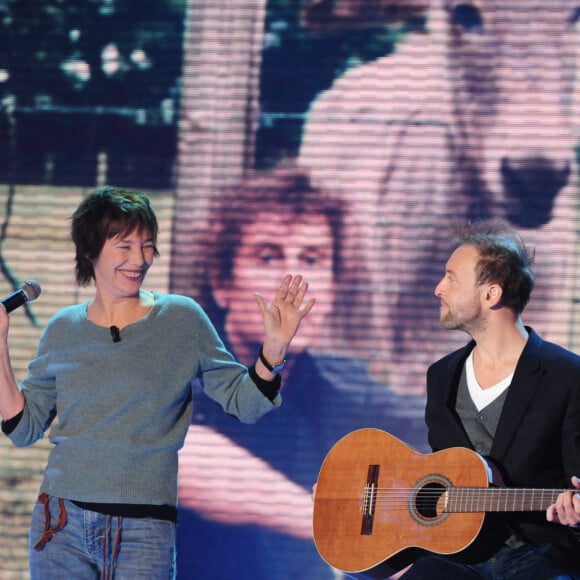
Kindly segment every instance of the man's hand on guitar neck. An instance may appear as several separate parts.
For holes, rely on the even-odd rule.
[[[567,491],[559,495],[556,502],[547,508],[546,513],[546,517],[548,521],[570,526],[580,526],[580,492]],[[574,487],[580,490],[580,478],[573,476],[571,480]]]

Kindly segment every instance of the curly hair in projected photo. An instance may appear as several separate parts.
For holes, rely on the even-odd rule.
[[[256,173],[233,188],[225,188],[212,198],[210,214],[198,246],[193,248],[203,274],[192,277],[189,291],[208,311],[218,326],[226,331],[230,341],[243,359],[253,357],[261,339],[248,316],[251,309],[252,293],[257,290],[270,292],[274,288],[270,280],[275,274],[296,266],[306,278],[319,298],[316,310],[310,316],[319,322],[311,324],[293,345],[294,349],[303,348],[306,340],[310,348],[335,351],[366,332],[366,320],[361,318],[371,307],[364,253],[346,234],[349,202],[336,196],[332,196],[311,185],[306,171],[288,162],[280,164],[275,171]],[[239,288],[241,274],[251,283],[248,288]],[[254,235],[253,246],[247,246],[249,235]],[[263,267],[264,263],[271,265],[266,271]],[[344,315],[348,309],[350,320]],[[233,307],[241,314],[234,314]]]

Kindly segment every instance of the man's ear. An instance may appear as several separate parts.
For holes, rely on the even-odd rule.
[[[501,305],[501,302],[503,294],[503,290],[499,284],[490,284],[487,290],[486,298],[491,308],[495,308]]]

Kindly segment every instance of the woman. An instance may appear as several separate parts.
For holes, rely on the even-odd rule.
[[[96,291],[93,300],[65,308],[49,321],[23,384],[18,388],[11,368],[8,347],[9,317],[0,308],[0,409],[3,430],[17,446],[32,445],[58,417],[51,430],[52,449],[33,513],[30,534],[30,573],[32,580],[57,577],[94,578],[173,578],[175,574],[175,536],[178,450],[183,444],[192,412],[191,381],[197,378],[208,395],[241,421],[252,423],[280,403],[280,378],[274,367],[283,360],[303,317],[313,308],[314,299],[303,301],[309,285],[299,276],[286,275],[271,306],[256,294],[264,325],[264,342],[256,362],[249,368],[237,362],[227,350],[201,307],[190,298],[142,290],[142,283],[157,254],[157,219],[148,199],[143,193],[104,187],[85,198],[72,217],[72,238],[76,248],[76,278],[80,286],[95,282]]]

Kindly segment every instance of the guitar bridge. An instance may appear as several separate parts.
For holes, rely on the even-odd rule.
[[[379,465],[370,464],[368,468],[367,479],[364,490],[364,495],[362,509],[362,516],[361,535],[371,535],[373,530],[374,516],[376,506],[379,472]]]

